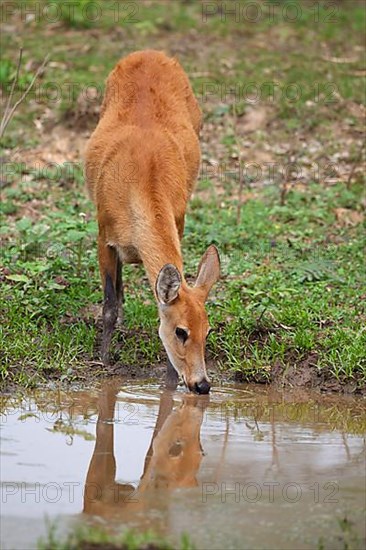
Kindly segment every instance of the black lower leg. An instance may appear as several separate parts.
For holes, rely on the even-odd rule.
[[[179,380],[179,376],[177,372],[168,357],[167,363],[166,382],[166,387],[169,389],[176,389]]]
[[[116,292],[112,278],[108,273],[105,280],[103,314],[103,333],[101,353],[103,364],[109,364],[109,349],[113,331],[118,317],[118,302]]]
[[[124,302],[124,291],[123,287],[122,270],[122,263],[120,259],[118,257],[117,261],[116,276],[116,290],[118,305],[119,309]],[[122,307],[121,309],[121,318],[122,316]]]

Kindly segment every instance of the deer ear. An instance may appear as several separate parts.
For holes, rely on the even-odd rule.
[[[220,261],[219,254],[217,249],[215,245],[210,245],[207,249],[202,258],[199,265],[197,277],[195,287],[203,291],[203,294],[205,301],[214,283],[219,279],[220,275]]]
[[[158,300],[161,304],[169,304],[175,300],[178,296],[179,291],[181,284],[181,276],[178,270],[174,265],[170,264],[166,264],[160,271],[157,278],[156,283],[155,289]]]

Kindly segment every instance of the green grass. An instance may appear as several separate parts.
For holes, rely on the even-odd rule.
[[[39,550],[82,550],[91,549],[96,550],[100,549],[115,550],[142,550],[146,549],[155,550],[175,550],[171,543],[152,532],[148,531],[144,533],[137,533],[133,531],[127,531],[123,535],[115,536],[111,535],[104,530],[93,526],[76,528],[65,538],[60,537],[57,533],[57,527],[55,523],[49,527],[47,540],[39,540],[38,547]],[[180,541],[179,547],[174,547],[178,550],[193,550],[195,548],[187,535],[183,534]]]
[[[75,136],[85,131],[75,126],[80,90],[95,83],[102,92],[102,83],[119,56],[132,50],[152,46],[176,53],[189,74],[204,112],[205,126],[202,141],[204,171],[188,209],[183,247],[186,275],[193,278],[202,253],[209,244],[216,243],[222,257],[223,277],[214,290],[208,306],[213,331],[208,340],[208,356],[215,359],[220,375],[245,380],[270,381],[274,368],[316,368],[323,377],[362,388],[366,381],[365,283],[364,270],[364,181],[360,170],[355,170],[351,182],[347,178],[353,167],[360,165],[360,138],[363,127],[364,61],[362,50],[364,11],[361,3],[337,4],[337,19],[330,22],[328,4],[320,1],[317,25],[308,4],[299,2],[301,17],[291,24],[283,19],[283,4],[274,7],[274,22],[265,17],[255,23],[217,14],[204,21],[201,6],[195,2],[171,2],[168,15],[164,2],[140,3],[133,22],[105,7],[102,17],[93,22],[82,17],[85,2],[79,2],[72,17],[64,1],[55,30],[41,18],[22,23],[21,39],[24,50],[20,86],[22,90],[34,73],[31,62],[40,62],[50,51],[50,64],[38,84],[37,95],[31,94],[17,111],[2,142],[5,174],[1,197],[1,341],[1,376],[4,384],[36,385],[53,377],[71,380],[83,379],[92,362],[99,359],[94,344],[98,329],[94,322],[95,309],[102,301],[96,255],[96,225],[93,208],[85,193],[81,164],[70,164],[71,155],[56,167],[35,168],[30,161],[22,162],[22,151],[28,160],[34,149],[54,150],[57,144],[48,137],[48,130],[35,131],[34,120],[51,111],[51,122],[68,127],[71,153]],[[165,358],[157,333],[157,311],[143,269],[125,265],[125,327],[114,336],[115,360],[122,365],[150,366]],[[6,95],[15,72],[18,44],[13,33],[7,34],[0,70],[0,83]],[[241,220],[237,224],[238,179],[236,166],[239,153],[244,163],[261,163],[263,178],[246,175]],[[295,160],[304,172],[299,180],[289,175],[286,189],[280,172],[266,182],[265,172],[268,160],[282,167]],[[243,134],[242,125],[253,109],[266,109],[266,125]],[[212,158],[225,168],[223,178],[207,170],[207,160]],[[244,93],[249,82],[261,93],[254,105]],[[47,91],[55,83],[62,92],[59,102],[50,101]],[[358,216],[355,222],[337,218],[338,209]],[[20,20],[15,11],[7,24]],[[301,92],[295,101],[290,92],[297,89]],[[235,97],[228,93],[233,85],[238,91]],[[127,46],[117,46],[124,36]]]

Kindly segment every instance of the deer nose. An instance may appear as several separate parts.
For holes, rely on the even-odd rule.
[[[198,383],[195,383],[194,387],[194,391],[195,391],[199,394],[208,394],[210,390],[211,385],[210,384],[206,379],[204,379]]]

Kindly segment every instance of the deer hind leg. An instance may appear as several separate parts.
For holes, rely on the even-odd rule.
[[[117,321],[120,326],[123,321],[123,305],[125,300],[124,293],[122,273],[122,262],[119,256],[117,256],[116,277],[116,291],[117,299],[118,317]]]
[[[122,289],[121,263],[118,257],[117,251],[106,243],[102,236],[98,236],[98,254],[100,271],[102,279],[104,297],[102,317],[103,323],[103,331],[101,351],[101,357],[104,364],[109,364],[109,352],[111,340],[118,316],[118,311],[121,300]]]

